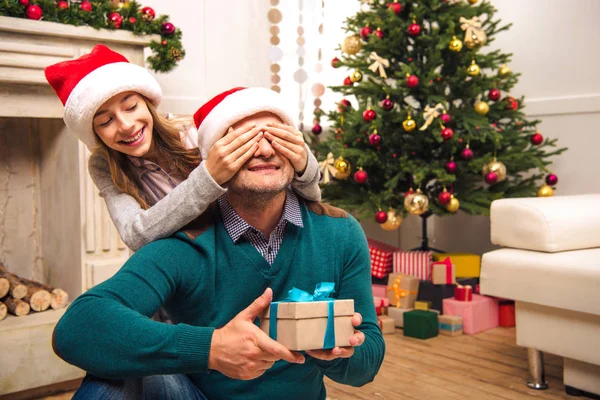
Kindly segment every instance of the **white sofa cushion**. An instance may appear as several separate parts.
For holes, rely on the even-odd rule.
[[[600,194],[561,196],[541,198],[525,198],[503,199],[494,201],[491,206],[491,242],[499,246],[549,252],[555,252],[600,247]]]
[[[554,253],[545,253],[515,249],[502,249],[485,253],[482,258],[480,289],[482,294],[494,296],[592,314],[600,316],[600,248]]]

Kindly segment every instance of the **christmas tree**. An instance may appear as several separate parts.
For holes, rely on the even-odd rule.
[[[405,213],[417,215],[446,215],[461,210],[474,215],[489,214],[490,202],[501,197],[551,196],[559,178],[549,171],[549,158],[567,150],[556,146],[556,140],[545,139],[535,128],[540,121],[526,119],[523,109],[523,98],[512,98],[511,93],[520,76],[508,68],[511,56],[498,50],[485,52],[486,45],[493,41],[495,36],[510,27],[494,19],[495,8],[488,1],[444,0],[362,1],[361,11],[346,20],[345,28],[348,33],[342,44],[340,56],[332,60],[332,67],[348,69],[349,75],[341,85],[330,87],[344,96],[335,111],[328,113],[333,132],[325,139],[319,141],[321,110],[316,110],[312,146],[321,161],[323,177],[323,194],[326,201],[350,211],[361,218],[374,218],[387,230],[398,228]]]

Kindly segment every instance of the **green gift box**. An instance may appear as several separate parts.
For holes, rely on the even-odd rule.
[[[439,327],[438,320],[438,314],[432,311],[418,310],[415,310],[404,313],[404,336],[422,339],[432,338],[438,336]]]

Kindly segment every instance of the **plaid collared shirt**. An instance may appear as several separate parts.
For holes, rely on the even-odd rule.
[[[283,215],[268,239],[258,230],[249,224],[238,215],[227,200],[226,195],[221,196],[218,200],[219,207],[223,219],[224,225],[233,242],[237,244],[240,239],[243,238],[251,243],[270,265],[272,265],[276,257],[284,237],[286,225],[289,222],[299,227],[303,227],[302,216],[298,199],[292,190],[287,190]]]

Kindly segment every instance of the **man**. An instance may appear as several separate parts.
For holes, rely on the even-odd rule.
[[[288,157],[293,158],[295,148],[287,142],[303,145],[300,134],[292,141],[291,116],[283,107],[280,96],[274,92],[258,88],[237,88],[217,96],[202,107],[195,115],[203,155],[231,127],[254,124],[264,127],[265,135],[254,155],[228,184],[228,191],[212,208],[197,219],[193,227],[170,238],[153,242],[136,252],[114,277],[88,291],[75,301],[55,329],[53,344],[58,356],[90,373],[74,398],[99,398],[99,393],[110,394],[111,398],[160,398],[257,399],[325,399],[324,375],[340,383],[358,386],[371,382],[383,361],[385,348],[372,303],[368,247],[361,226],[344,211],[326,205],[301,201],[288,189],[295,172]],[[254,321],[272,300],[284,299],[293,286],[310,292],[319,282],[334,282],[337,299],[353,298],[357,312],[352,321],[357,330],[349,340],[351,347],[309,351],[304,354],[288,350],[259,329]],[[163,305],[175,325],[159,323],[148,318]]]

